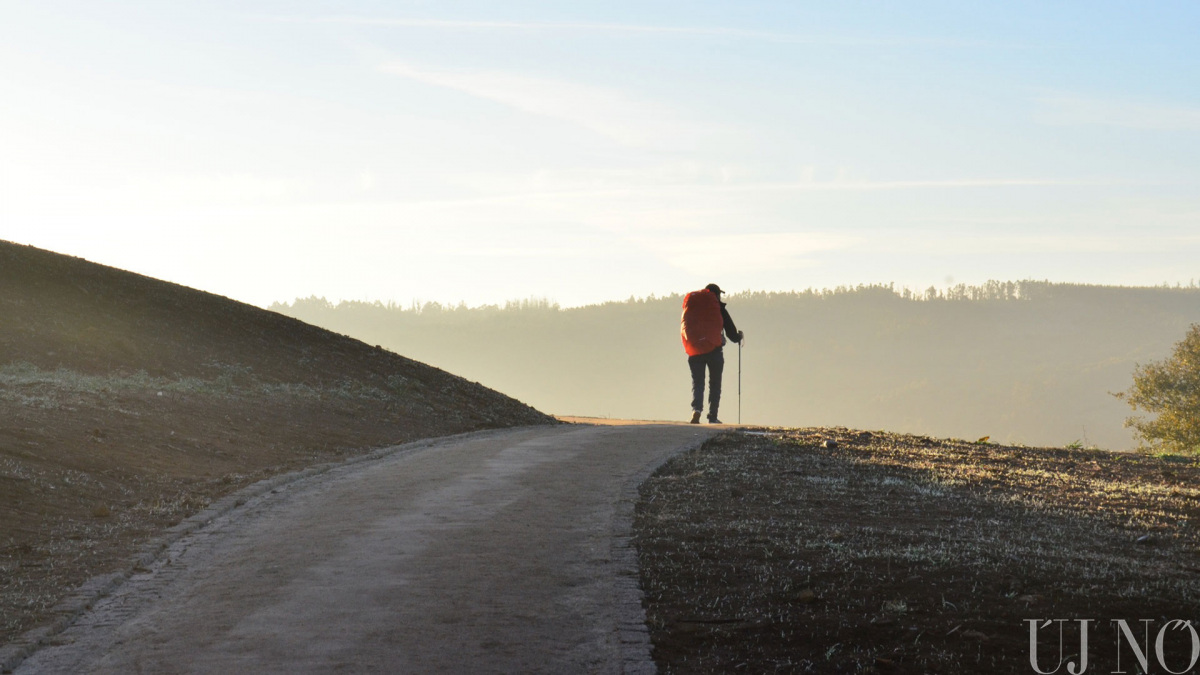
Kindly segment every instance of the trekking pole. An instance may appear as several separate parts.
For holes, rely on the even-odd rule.
[[[741,391],[742,357],[742,346],[744,338],[738,342],[739,346],[739,355],[738,386],[738,424],[741,425]]]

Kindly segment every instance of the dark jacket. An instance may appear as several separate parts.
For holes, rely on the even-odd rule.
[[[720,302],[721,314],[723,321],[724,331],[730,341],[736,343],[740,342],[738,331],[728,311],[727,311],[725,302]]]

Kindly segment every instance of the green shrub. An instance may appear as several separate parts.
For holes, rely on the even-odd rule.
[[[1133,416],[1126,420],[1126,426],[1135,428],[1135,434],[1144,444],[1156,449],[1200,454],[1200,323],[1191,327],[1183,340],[1176,344],[1173,354],[1162,361],[1136,366],[1133,376],[1133,385],[1128,391],[1114,394],[1129,404],[1134,410],[1141,409],[1158,416],[1152,420]]]

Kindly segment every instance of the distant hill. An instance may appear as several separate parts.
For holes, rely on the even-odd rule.
[[[51,609],[62,594],[94,574],[111,571],[148,537],[206,505],[212,499],[267,476],[373,448],[426,437],[508,426],[554,423],[553,419],[506,395],[393,352],[277,314],[211,294],[30,247],[0,241],[0,644],[53,615]]]
[[[743,354],[743,422],[783,426],[832,425],[974,439],[984,436],[1009,444],[1062,445],[1075,442],[1113,449],[1131,448],[1134,441],[1122,424],[1130,409],[1108,393],[1129,388],[1134,364],[1165,357],[1191,324],[1200,321],[1200,287],[1129,288],[1019,281],[914,294],[885,285],[790,293],[741,293],[726,298],[734,320],[748,335]],[[681,295],[561,309],[548,302],[514,302],[505,307],[386,306],[378,303],[345,302],[335,305],[316,297],[273,306],[275,310],[382,345],[499,388],[554,413],[679,420],[686,418],[691,386],[678,332]],[[726,346],[726,382],[721,418],[737,420],[737,346]]]

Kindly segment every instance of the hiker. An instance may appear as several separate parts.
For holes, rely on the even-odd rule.
[[[720,424],[718,417],[724,361],[723,350],[726,334],[729,340],[740,344],[745,334],[737,330],[726,308],[726,303],[721,301],[722,290],[715,284],[709,284],[704,289],[688,293],[684,300],[681,321],[681,334],[692,377],[692,415],[689,423],[698,424],[702,415],[705,383],[705,368],[709,374],[709,406],[708,423]]]

